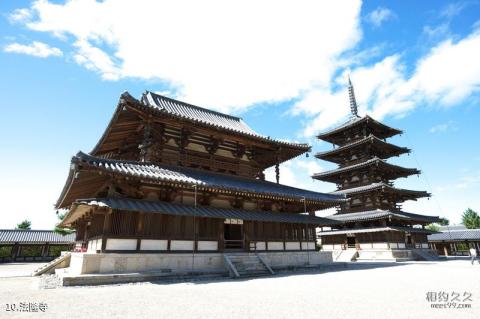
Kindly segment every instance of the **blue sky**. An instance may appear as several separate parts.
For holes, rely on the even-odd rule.
[[[275,138],[311,143],[314,152],[330,149],[331,145],[315,140],[314,135],[345,121],[349,111],[346,83],[347,75],[351,75],[362,115],[367,113],[391,126],[405,130],[406,134],[393,138],[392,142],[412,148],[412,155],[391,159],[393,163],[420,168],[424,174],[397,181],[397,186],[430,191],[434,197],[404,204],[405,210],[418,213],[445,216],[457,224],[462,211],[468,207],[480,211],[480,153],[478,140],[480,69],[480,1],[426,1],[366,2],[270,1],[256,2],[194,1],[103,1],[0,1],[0,85],[2,92],[0,127],[0,192],[3,206],[0,212],[0,228],[10,228],[25,218],[31,219],[35,229],[52,228],[56,220],[53,207],[67,176],[70,157],[79,150],[90,151],[105,129],[121,93],[126,90],[138,98],[144,90],[155,91],[196,104],[240,116],[258,132]],[[303,156],[281,166],[281,183],[327,192],[334,189],[334,185],[310,180],[311,173],[334,168],[332,164]],[[273,179],[271,170],[266,176]]]

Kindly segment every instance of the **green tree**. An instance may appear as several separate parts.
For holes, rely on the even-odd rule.
[[[30,221],[26,219],[21,222],[22,223],[17,224],[16,229],[29,230],[31,229],[31,221]]]
[[[450,225],[449,219],[448,219],[444,217],[443,217],[441,218],[440,219],[439,223],[441,226],[445,226]]]
[[[59,227],[58,224],[54,227],[54,232],[63,235],[67,235],[72,233],[76,230],[70,229],[72,228]],[[58,211],[56,211],[57,218],[61,221],[60,222],[63,220],[66,214],[66,212],[62,213]]]
[[[462,223],[465,227],[469,229],[480,228],[480,217],[477,212],[469,208],[464,211],[464,212],[462,216]]]
[[[431,231],[438,232],[440,229],[440,225],[436,223],[432,223],[428,225],[425,228]]]

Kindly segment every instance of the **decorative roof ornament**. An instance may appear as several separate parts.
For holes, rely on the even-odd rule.
[[[348,88],[350,105],[352,116],[353,117],[359,117],[358,114],[358,108],[354,92],[354,89],[350,79],[350,76],[348,76],[348,80],[349,84]]]

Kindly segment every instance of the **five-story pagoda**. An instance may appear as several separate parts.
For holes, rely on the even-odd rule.
[[[379,122],[367,115],[363,117],[359,116],[353,87],[349,79],[349,93],[351,112],[351,118],[344,124],[327,132],[321,133],[317,137],[334,145],[333,150],[317,153],[317,158],[338,164],[337,169],[315,174],[311,178],[337,184],[337,190],[332,194],[345,194],[349,200],[338,208],[337,214],[328,217],[336,222],[331,230],[320,232],[323,249],[337,251],[337,256],[341,250],[351,249],[351,258],[358,252],[359,259],[387,259],[412,258],[411,249],[420,248],[428,248],[427,234],[431,233],[423,227],[439,218],[403,212],[401,204],[406,201],[430,196],[428,192],[403,189],[394,187],[393,181],[401,177],[420,174],[420,170],[413,168],[406,168],[388,163],[386,159],[408,153],[410,149],[386,142],[387,139],[403,132]]]

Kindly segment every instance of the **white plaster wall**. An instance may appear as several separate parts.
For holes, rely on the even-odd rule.
[[[372,249],[372,244],[370,243],[361,243],[360,245],[359,243],[360,249]]]
[[[283,243],[284,242],[268,242],[268,250],[284,250]]]
[[[204,146],[202,145],[201,145],[194,143],[189,143],[186,148],[187,149],[188,149],[196,151],[205,153],[206,151]]]
[[[373,249],[388,249],[388,244],[386,243],[373,243],[372,245]]]
[[[396,243],[390,243],[390,247],[391,249],[395,249],[398,248],[398,244]]]
[[[335,249],[332,247],[334,246],[330,244],[328,245],[322,245],[322,250],[331,250]]]
[[[220,149],[219,148],[216,152],[217,155],[226,157],[230,158],[234,158],[234,157],[231,152],[226,150]]]
[[[211,202],[211,206],[221,208],[231,208],[230,202],[228,200],[222,199],[212,199]]]
[[[301,244],[302,250],[314,250],[315,248],[315,242],[302,242]]]
[[[124,239],[108,238],[106,244],[106,250],[136,250],[137,240],[135,239]]]
[[[218,250],[218,242],[216,241],[198,241],[197,246],[199,251],[214,251]]]
[[[255,202],[249,202],[245,201],[243,205],[243,208],[247,210],[254,210],[258,207],[257,206]]]
[[[193,250],[194,244],[194,242],[193,241],[181,240],[171,240],[170,245],[170,250]]]
[[[429,248],[427,243],[423,243],[421,244],[422,248]]]
[[[300,250],[300,243],[298,242],[286,242],[285,245],[286,250]]]
[[[403,249],[405,248],[405,243],[398,243],[398,248]]]
[[[141,240],[140,250],[167,250],[168,246],[168,241],[166,240],[159,240],[143,239],[145,240]]]
[[[256,249],[259,250],[264,250],[266,249],[266,245],[265,242],[256,242]]]

